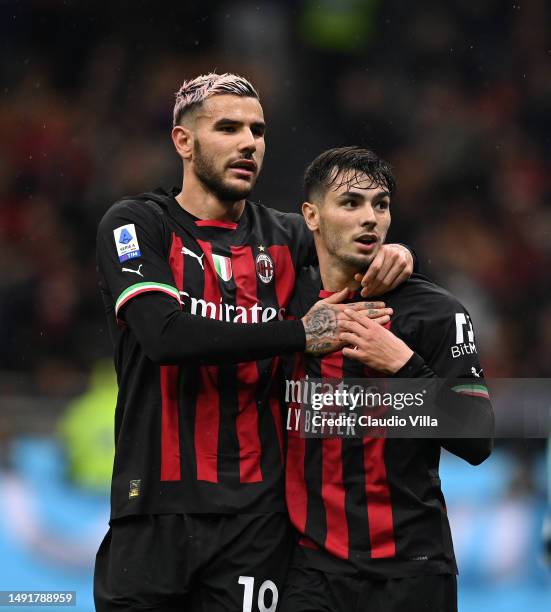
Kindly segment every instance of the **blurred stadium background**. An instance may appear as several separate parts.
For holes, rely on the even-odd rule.
[[[456,0],[407,3],[396,0],[351,0],[154,2],[0,1],[0,205],[0,589],[77,590],[78,610],[92,611],[91,583],[94,554],[107,527],[115,384],[110,358],[111,349],[96,285],[94,243],[97,222],[110,204],[122,195],[180,182],[180,164],[169,137],[174,92],[185,78],[213,70],[243,73],[259,87],[268,124],[266,164],[254,199],[283,210],[297,211],[301,200],[300,177],[306,163],[326,147],[355,143],[369,146],[393,163],[399,183],[391,238],[414,246],[424,272],[457,294],[472,312],[487,377],[550,377],[551,358],[551,6],[544,0]],[[551,610],[551,572],[544,562],[540,531],[547,502],[544,440],[501,441],[491,459],[476,469],[444,455],[442,473],[460,567],[460,611]]]

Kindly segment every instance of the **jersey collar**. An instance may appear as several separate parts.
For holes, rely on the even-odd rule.
[[[176,220],[193,234],[207,238],[211,238],[215,236],[228,235],[232,241],[240,237],[245,234],[249,226],[250,206],[250,202],[246,201],[243,213],[237,222],[214,220],[207,219],[203,220],[196,217],[182,208],[175,198],[179,192],[179,188],[174,187],[171,192],[168,203],[168,209],[172,217]]]

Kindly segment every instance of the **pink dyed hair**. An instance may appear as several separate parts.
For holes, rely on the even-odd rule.
[[[185,81],[175,95],[176,100],[173,112],[173,126],[178,125],[181,121],[183,115],[191,108],[199,105],[210,96],[228,94],[259,99],[259,95],[251,83],[241,76],[229,73],[220,74],[214,73],[210,73],[205,75],[201,75],[191,80]]]

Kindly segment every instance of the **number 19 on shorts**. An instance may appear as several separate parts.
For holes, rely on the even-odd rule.
[[[259,612],[275,612],[278,601],[278,591],[274,582],[270,580],[265,580],[260,586],[258,590],[257,603]],[[243,607],[243,612],[252,612],[255,583],[255,578],[251,576],[240,576],[238,580],[239,584],[244,586]],[[271,598],[271,602],[267,607],[266,600]],[[271,594],[267,595],[267,590]]]

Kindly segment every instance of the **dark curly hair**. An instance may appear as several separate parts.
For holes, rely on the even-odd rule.
[[[371,188],[377,186],[385,188],[391,196],[395,191],[396,183],[390,164],[378,157],[373,151],[356,146],[350,146],[330,149],[317,156],[306,169],[304,177],[304,190],[307,201],[317,197],[323,197],[329,188],[337,189],[346,184],[350,186],[359,185],[363,188]],[[366,175],[370,182],[366,184],[365,180],[359,177],[362,174]]]

